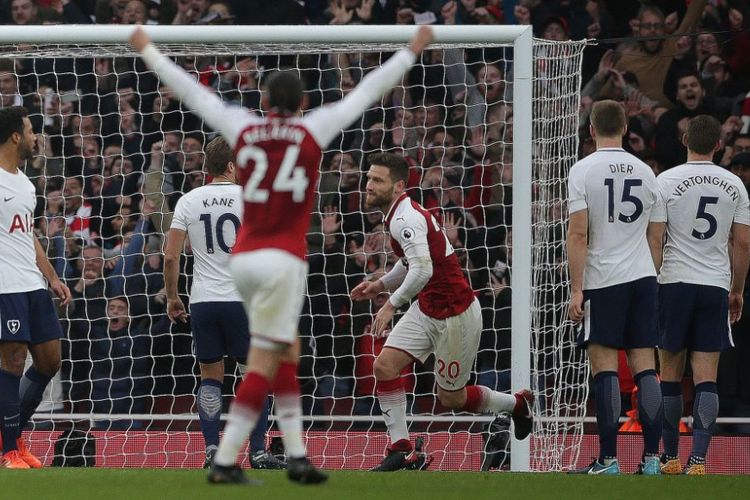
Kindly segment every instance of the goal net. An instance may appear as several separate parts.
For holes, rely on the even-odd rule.
[[[300,328],[303,352],[299,372],[309,452],[314,462],[327,468],[368,468],[378,462],[388,441],[374,390],[373,362],[384,342],[370,335],[370,322],[386,296],[365,303],[352,303],[348,292],[366,276],[384,272],[394,261],[380,214],[364,210],[361,195],[370,152],[389,151],[405,155],[411,167],[408,193],[432,212],[448,234],[483,308],[483,334],[472,381],[508,392],[511,386],[511,335],[512,315],[531,315],[531,368],[527,381],[537,396],[529,462],[534,470],[562,470],[576,462],[587,395],[587,369],[573,345],[573,330],[565,320],[568,283],[564,242],[566,174],[576,158],[582,43],[533,42],[533,120],[531,185],[514,185],[514,44],[488,43],[444,43],[427,52],[399,86],[329,144],[320,167],[321,179],[308,237],[310,273]],[[176,199],[204,182],[204,147],[215,134],[121,44],[65,44],[18,43],[3,47],[0,75],[2,106],[25,104],[38,135],[39,155],[25,167],[38,192],[36,229],[58,274],[66,280],[76,300],[59,314],[65,331],[63,367],[31,425],[31,449],[52,461],[54,441],[68,429],[87,431],[95,440],[98,466],[201,466],[204,448],[194,399],[199,381],[189,326],[171,325],[165,314],[162,247]],[[305,84],[306,109],[338,100],[403,44],[375,43],[324,44],[311,42],[302,44],[170,43],[161,48],[223,99],[261,112],[267,75],[280,67],[297,69]],[[435,399],[433,370],[448,369],[427,361],[404,370],[410,430],[433,458],[432,470],[477,470],[510,466],[508,419],[448,412]],[[511,310],[514,275],[511,214],[518,210],[532,214],[531,299],[528,310]],[[181,261],[180,293],[187,304],[193,259],[188,245]],[[223,389],[225,411],[239,375],[229,360]],[[514,190],[532,190],[532,204],[513,204]],[[269,440],[278,433],[272,425]]]

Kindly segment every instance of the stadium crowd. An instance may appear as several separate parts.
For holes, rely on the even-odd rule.
[[[59,275],[67,281],[75,300],[61,315],[67,337],[62,376],[67,411],[114,413],[188,411],[197,382],[189,332],[166,318],[162,247],[177,198],[205,182],[204,147],[214,135],[134,58],[0,59],[0,107],[22,104],[30,110],[41,154],[25,170],[38,187],[36,228]],[[382,214],[365,210],[361,196],[368,153],[385,150],[404,154],[412,168],[408,192],[436,215],[457,252],[483,307],[484,330],[476,369],[481,384],[508,391],[510,383],[510,311],[512,144],[512,61],[503,49],[430,51],[409,75],[406,87],[394,91],[331,144],[321,166],[319,194],[308,237],[310,270],[307,299],[300,328],[303,340],[301,379],[307,412],[375,413],[372,361],[384,342],[369,335],[371,316],[385,301],[382,296],[365,305],[350,302],[349,292],[366,274],[381,273],[395,262],[383,229]],[[0,22],[17,25],[71,23],[178,24],[533,24],[536,37],[554,41],[600,39],[585,49],[583,58],[579,158],[594,151],[586,120],[593,102],[607,98],[621,100],[630,120],[623,147],[648,163],[657,173],[686,161],[680,138],[690,117],[709,113],[723,122],[725,148],[714,160],[740,176],[750,190],[750,8],[747,1],[487,0],[223,0],[4,0],[0,12]],[[275,68],[298,67],[306,84],[306,108],[340,99],[379,61],[377,53],[325,55],[215,57],[200,55],[178,58],[178,63],[226,100],[262,111],[264,78]],[[733,330],[737,348],[722,355],[719,383],[723,416],[750,416],[750,379],[742,362],[750,355],[750,311]],[[405,375],[417,394],[432,393],[431,365]],[[186,295],[192,262],[189,252],[183,257],[180,290]],[[432,398],[415,404],[434,405]]]

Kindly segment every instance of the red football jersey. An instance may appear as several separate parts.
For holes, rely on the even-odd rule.
[[[433,216],[417,202],[403,194],[392,207],[386,219],[386,226],[391,234],[391,243],[394,253],[402,259],[405,254],[401,245],[422,237],[419,233],[426,232],[426,239],[433,268],[432,277],[417,296],[421,311],[428,316],[438,319],[443,319],[461,314],[469,308],[475,299],[474,293],[462,271],[457,257],[450,243]]]
[[[244,207],[243,221],[233,252],[245,252],[266,248],[279,248],[304,260],[307,248],[306,236],[309,226],[322,153],[320,147],[301,121],[289,120],[282,116],[270,114],[265,120],[247,127],[239,134],[235,150],[240,182],[244,187],[243,193]]]

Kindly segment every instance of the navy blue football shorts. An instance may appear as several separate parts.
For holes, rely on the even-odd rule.
[[[227,356],[237,359],[245,359],[248,352],[250,339],[248,319],[242,302],[202,302],[190,305],[191,330],[193,335],[195,355],[200,362],[207,363],[217,362]]]
[[[657,316],[657,283],[655,277],[648,277],[629,282],[598,289],[584,290],[584,317],[578,329],[576,341],[578,347],[584,348],[591,343],[618,349],[655,348],[658,341]]]
[[[726,350],[734,346],[729,325],[728,291],[720,287],[679,282],[659,285],[659,348],[676,353],[684,349],[702,352],[718,352]]]
[[[48,341],[62,338],[63,334],[59,319],[50,292],[46,289],[40,289],[27,292],[0,294],[0,341],[19,342],[34,344],[40,344]]]

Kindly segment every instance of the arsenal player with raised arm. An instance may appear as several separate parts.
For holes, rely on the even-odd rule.
[[[523,390],[513,395],[497,392],[483,386],[467,385],[477,352],[482,328],[480,305],[462,271],[453,248],[434,217],[405,193],[409,170],[408,164],[401,156],[387,153],[377,153],[369,156],[370,167],[365,200],[368,207],[380,209],[386,215],[385,224],[390,234],[393,251],[400,259],[391,271],[377,280],[361,282],[350,294],[354,300],[368,300],[385,291],[392,291],[390,298],[377,314],[372,327],[374,336],[383,335],[390,323],[395,311],[417,297],[389,334],[384,347],[374,362],[376,390],[391,442],[382,463],[371,470],[378,471],[393,471],[403,469],[424,469],[427,465],[425,455],[416,453],[410,441],[406,423],[406,395],[400,379],[401,370],[414,360],[423,362],[434,352],[438,400],[447,408],[478,413],[510,412],[514,422],[516,439],[525,439],[532,429],[531,405],[533,398],[531,391]]]
[[[282,432],[288,457],[288,478],[301,483],[320,483],[328,478],[308,462],[302,437],[301,406],[296,376],[298,355],[297,324],[303,301],[307,271],[305,235],[308,229],[322,150],[346,127],[397,84],[433,37],[431,27],[419,27],[408,48],[398,51],[380,68],[367,75],[358,86],[339,102],[316,109],[303,117],[299,117],[304,87],[295,73],[277,72],[268,82],[268,102],[271,112],[262,118],[243,108],[228,106],[158,51],[141,27],[136,28],[130,41],[149,67],[194,111],[210,126],[221,133],[235,152],[245,202],[243,222],[229,266],[248,312],[252,333],[247,375],[238,389],[225,431],[208,478],[213,483],[249,483],[236,463],[238,453],[259,416],[269,391],[275,394],[276,420]]]

